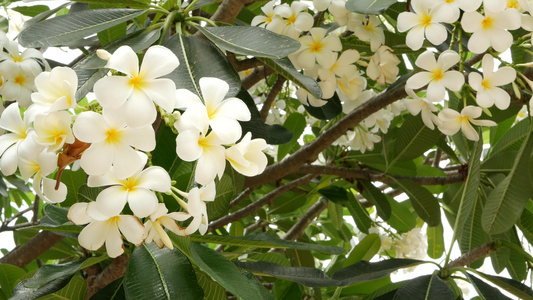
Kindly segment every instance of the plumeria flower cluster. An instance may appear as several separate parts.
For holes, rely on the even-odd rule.
[[[110,74],[97,81],[94,86],[95,104],[85,107],[78,106],[76,99],[78,80],[75,70],[65,67],[57,67],[43,73],[34,49],[15,54],[12,44],[8,43],[0,67],[16,68],[31,75],[32,92],[28,95],[29,103],[25,108],[20,100],[27,96],[20,92],[13,100],[17,100],[5,109],[0,118],[0,127],[6,132],[0,136],[0,169],[4,175],[14,174],[18,169],[25,182],[31,182],[37,196],[46,202],[57,203],[64,201],[69,190],[60,180],[62,171],[74,162],[73,168],[81,167],[88,176],[87,186],[104,188],[91,203],[77,203],[71,206],[68,217],[74,224],[85,225],[78,238],[80,245],[90,250],[97,250],[104,245],[110,257],[116,257],[124,252],[124,238],[137,246],[144,241],[172,248],[166,229],[183,236],[198,232],[205,234],[209,222],[205,203],[216,199],[215,177],[221,178],[227,159],[235,170],[247,176],[259,175],[265,168],[268,160],[262,150],[267,147],[264,139],[252,139],[250,133],[243,135],[239,121],[250,121],[250,112],[242,100],[235,98],[223,99],[229,88],[227,82],[214,78],[200,78],[202,99],[184,90],[177,90],[173,81],[164,77],[179,65],[178,58],[168,49],[162,46],[153,46],[147,49],[140,64],[136,53],[128,46],[121,46],[113,54],[100,50],[98,55],[108,61],[105,67],[111,70]],[[184,112],[174,125],[179,131],[177,153],[182,159],[190,161],[198,159],[195,176],[198,185],[186,192],[175,189],[166,170],[158,166],[151,166],[147,153],[155,150],[156,142],[153,124],[159,114],[166,116],[171,115],[177,107]],[[181,207],[181,211],[169,212],[164,203],[160,203],[156,193],[166,193],[172,195]],[[9,78],[2,87],[2,95],[8,99],[3,88],[8,84]]]
[[[407,232],[399,234],[389,232],[385,233],[383,229],[378,227],[373,227],[369,229],[369,233],[379,235],[381,242],[380,253],[386,254],[388,256],[392,254],[397,258],[423,259],[426,257],[427,247],[427,237],[422,232],[421,228],[416,227]],[[360,233],[356,236],[361,240],[366,236],[364,233]]]

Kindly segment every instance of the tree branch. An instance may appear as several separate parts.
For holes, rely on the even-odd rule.
[[[274,71],[266,66],[261,66],[263,67],[258,67],[254,69],[250,75],[249,75],[242,80],[242,84],[245,89],[249,89],[255,84],[261,80],[266,78],[270,75],[274,73]]]
[[[305,230],[313,220],[319,216],[321,212],[325,210],[328,206],[328,202],[325,198],[321,197],[319,201],[318,201],[309,208],[290,229],[282,239],[289,240],[296,240],[304,234]]]
[[[265,121],[267,117],[273,102],[282,89],[284,83],[285,83],[286,79],[280,75],[279,74],[267,97],[260,112],[262,121]]]
[[[230,23],[232,23],[245,5],[255,2],[255,0],[224,0],[220,5],[217,10],[211,18],[212,21]]]
[[[456,267],[460,267],[471,264],[481,258],[485,257],[491,253],[494,252],[500,248],[495,242],[489,242],[485,244],[473,249],[470,251],[464,254],[457,259],[450,262],[448,269]]]
[[[446,176],[436,177],[414,177],[395,175],[389,175],[385,173],[373,171],[369,169],[355,169],[331,166],[309,165],[303,165],[298,168],[295,173],[333,175],[344,178],[361,179],[372,181],[379,181],[385,183],[394,183],[390,178],[391,177],[398,179],[406,179],[421,185],[445,185],[464,181],[464,175],[460,173],[453,173]]]
[[[253,191],[255,189],[251,188],[247,188],[239,194],[236,198],[229,203],[228,208],[229,209],[237,205],[243,200],[249,196]]]
[[[98,291],[107,285],[120,277],[124,276],[126,269],[130,256],[130,254],[122,254],[112,260],[110,264],[101,272],[96,275],[90,276],[86,279],[87,287],[85,299],[88,299]]]
[[[318,175],[312,174],[308,174],[274,190],[269,193],[262,198],[239,210],[238,210],[231,214],[229,214],[211,223],[208,229],[208,233],[224,226],[230,223],[241,219],[252,214],[256,211],[263,206],[272,202],[276,197],[293,188],[307,183]]]
[[[0,263],[5,264],[9,264],[17,266],[23,268],[46,251],[65,238],[64,236],[58,235],[52,232],[48,231],[41,231],[27,242],[23,244],[16,248],[0,259]]]
[[[383,92],[367,101],[340,120],[339,122],[325,131],[312,142],[304,145],[298,150],[282,161],[272,165],[268,166],[262,174],[247,179],[245,185],[248,186],[255,186],[273,181],[292,173],[298,168],[303,165],[315,161],[320,153],[332,144],[336,140],[369,116],[375,112],[398,100],[406,97],[405,86],[403,82],[390,89]]]

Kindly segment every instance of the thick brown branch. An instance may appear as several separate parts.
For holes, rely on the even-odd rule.
[[[288,240],[296,240],[304,234],[305,230],[313,220],[319,216],[321,212],[325,210],[328,205],[328,201],[324,198],[322,198],[318,201],[301,216],[298,221],[294,224],[283,238],[283,239]]]
[[[120,277],[124,276],[126,269],[130,256],[130,254],[123,254],[111,260],[112,261],[103,271],[96,275],[87,278],[87,287],[85,299],[88,299],[98,291],[107,285]]]
[[[211,18],[211,20],[219,22],[232,23],[235,19],[239,13],[246,4],[252,3],[256,0],[224,0],[220,5],[216,11]]]
[[[266,99],[260,112],[262,121],[265,121],[267,117],[271,107],[278,94],[281,92],[284,83],[285,83],[286,79],[280,75],[278,75],[278,77],[276,81],[272,87]]]
[[[448,269],[456,267],[460,267],[468,265],[476,261],[481,258],[485,257],[491,253],[494,252],[499,248],[495,242],[489,242],[474,249],[464,254],[460,257],[458,259],[454,260],[448,265]]]
[[[294,172],[298,173],[331,175],[335,175],[343,178],[362,179],[372,181],[379,181],[385,183],[392,183],[391,177],[398,179],[405,179],[413,181],[415,183],[422,185],[445,185],[464,181],[464,175],[460,173],[448,174],[450,175],[439,177],[414,177],[395,175],[387,175],[386,173],[373,171],[369,169],[353,169],[340,167],[313,165],[303,165]]]
[[[58,235],[49,231],[42,231],[28,241],[24,244],[16,248],[0,259],[0,263],[5,264],[9,264],[14,265],[20,267],[24,267],[34,260],[46,251],[62,240],[65,236]]]
[[[235,212],[217,220],[211,223],[208,230],[210,232],[217,229],[222,227],[230,223],[241,219],[252,214],[263,206],[267,204],[272,203],[276,197],[291,189],[296,187],[307,183],[317,176],[313,174],[308,174],[274,190],[269,193],[262,198],[239,210]]]

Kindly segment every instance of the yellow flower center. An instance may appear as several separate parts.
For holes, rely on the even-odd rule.
[[[470,116],[459,116],[459,120],[463,123],[464,122],[469,122],[471,120]]]
[[[290,25],[290,24],[294,24],[296,20],[296,17],[294,13],[287,19],[287,24]]]
[[[319,41],[315,41],[311,46],[311,52],[316,53],[320,53],[322,48],[323,48],[323,44]]]
[[[142,89],[142,88],[145,83],[141,75],[140,74],[136,76],[134,76],[129,80],[129,84],[135,89]]]
[[[18,55],[14,55],[16,56],[13,56],[13,61],[16,62],[21,62],[23,61],[22,56]]]
[[[438,81],[442,79],[443,78],[443,74],[441,69],[437,69],[432,72],[432,78],[434,81]]]
[[[488,29],[492,28],[493,26],[494,21],[493,18],[489,17],[487,17],[482,21],[482,25],[483,29],[487,30]]]
[[[517,0],[507,0],[507,7],[510,8],[519,9],[520,5],[519,6],[519,1]]]
[[[426,14],[424,13],[421,17],[420,21],[421,25],[423,25],[425,27],[430,25],[432,21],[432,16],[428,14]]]
[[[453,3],[456,1],[454,0],[445,0],[446,3]]]
[[[21,74],[17,75],[14,79],[14,82],[18,85],[24,85],[24,84],[26,80],[26,78]]]
[[[126,191],[130,192],[135,190],[138,185],[138,181],[134,178],[129,178],[122,181],[121,180],[122,186],[122,188]]]
[[[106,136],[105,142],[109,144],[114,144],[118,143],[121,139],[122,133],[121,131],[116,129],[117,128],[111,128],[107,130],[105,134]]]
[[[483,79],[481,82],[481,86],[486,90],[491,88],[492,84],[491,86],[491,83],[489,79]]]

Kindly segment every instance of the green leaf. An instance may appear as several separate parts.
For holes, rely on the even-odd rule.
[[[527,209],[522,212],[518,226],[520,230],[524,235],[524,237],[528,240],[530,245],[533,245],[533,213]]]
[[[286,129],[292,132],[292,137],[291,141],[278,147],[277,157],[277,161],[281,161],[291,150],[297,143],[298,145],[298,140],[303,132],[307,124],[305,117],[301,114],[297,113],[293,113],[288,116],[283,125]]]
[[[391,206],[389,202],[383,193],[369,181],[365,180],[357,180],[364,189],[360,192],[368,201],[376,206],[378,214],[382,219],[386,221],[390,218],[391,214]]]
[[[261,285],[254,284],[247,276],[240,272],[236,266],[216,251],[195,243],[191,243],[190,248],[192,258],[195,264],[203,271],[210,276],[213,280],[221,285],[235,296],[243,299],[244,300],[267,299],[275,299],[272,295],[267,292],[265,288]],[[269,294],[272,297],[264,297]]]
[[[469,166],[467,178],[461,191],[461,195],[457,215],[453,229],[456,234],[463,232],[463,229],[467,220],[471,214],[477,195],[480,179],[480,162],[483,145],[482,138],[476,143],[474,144],[474,148],[470,157],[468,166]]]
[[[217,45],[222,48],[237,54],[257,57],[282,58],[300,49],[300,43],[292,38],[283,35],[277,34],[269,30],[260,27],[250,26],[233,26],[211,27],[205,27],[197,26],[196,28]]]
[[[522,300],[533,300],[533,290],[529,287],[515,280],[503,277],[486,274],[475,270],[470,270],[484,279],[501,288]]]
[[[360,261],[350,266],[339,270],[332,275],[331,278],[339,281],[339,285],[344,286],[355,282],[368,281],[384,277],[400,269],[415,266],[424,263],[424,261],[409,259],[390,259],[377,262]]]
[[[427,253],[429,257],[435,259],[439,259],[443,255],[444,251],[444,246],[443,227],[441,223],[436,226],[427,228],[427,232],[428,246]]]
[[[70,209],[63,207],[59,207],[55,205],[48,204],[43,207],[44,214],[49,218],[58,224],[63,224],[69,222],[69,220],[67,216],[68,214],[68,210]]]
[[[127,24],[125,23],[121,23],[102,31],[98,32],[97,36],[100,42],[101,46],[104,46],[115,40],[116,40],[121,37],[126,35],[127,31]]]
[[[465,274],[467,278],[474,287],[479,296],[483,297],[484,299],[491,300],[502,300],[511,299],[502,294],[499,289],[496,288],[488,284],[474,276],[468,273],[465,273]]]
[[[409,281],[401,287],[398,290],[394,298],[400,300],[426,299],[437,300],[441,299],[442,300],[455,299],[454,293],[448,285],[437,275],[433,274],[434,275],[427,275],[418,277]]]
[[[522,145],[522,141],[528,136],[530,132],[529,127],[529,122],[527,118],[517,123],[517,124],[512,127],[499,139],[497,143],[490,148],[486,159],[483,161],[482,166],[483,168],[486,164],[490,164],[495,157],[502,154],[507,153],[510,151],[518,151]]]
[[[35,299],[51,294],[60,290],[67,285],[70,281],[72,277],[70,275],[69,277],[65,277],[57,279],[53,281],[49,282],[38,288],[28,288],[24,286],[25,282],[30,279],[23,280],[16,286],[14,290],[11,298],[8,299],[13,300],[20,300]]]
[[[86,289],[86,281],[80,277],[74,276],[67,285],[58,291],[39,298],[39,300],[55,300],[62,299],[77,300],[81,300],[85,299]]]
[[[142,246],[136,248],[133,252],[128,264],[126,272],[124,276],[124,291],[127,299],[189,299],[194,300],[203,298],[203,292],[196,279],[194,269],[186,256],[176,249],[172,250],[165,247],[160,249],[153,243],[147,244],[143,243]]]
[[[228,174],[224,174],[221,179],[217,182],[215,187],[216,191],[216,196],[214,201],[206,203],[207,213],[211,221],[215,220],[222,216],[227,214],[228,210],[228,206],[235,194],[235,188],[233,182],[231,178]]]
[[[495,234],[502,233],[510,229],[518,220],[530,196],[533,191],[530,180],[529,167],[529,160],[533,144],[533,140],[530,133],[524,141],[518,153],[511,171],[507,177],[497,185],[489,195],[483,211],[482,220],[482,227],[484,231],[490,234]]]
[[[90,299],[91,300],[123,300],[127,299],[125,297],[123,285],[123,277],[120,278],[110,283],[93,295]]]
[[[76,12],[46,20],[32,25],[24,29],[20,34],[18,40],[21,45],[25,47],[42,47],[66,45],[70,42],[83,38],[132,19],[145,13],[145,10],[123,9],[97,9],[93,10],[87,10]]]
[[[268,275],[289,280],[300,283],[306,286],[313,287],[323,287],[336,286],[339,282],[328,277],[328,275],[321,270],[315,268],[303,267],[288,267],[269,262],[262,261],[256,262],[240,262],[235,262],[236,267],[242,268],[264,275]]]
[[[284,240],[272,235],[264,233],[255,233],[241,237],[210,235],[199,236],[197,235],[190,237],[192,241],[199,242],[220,244],[229,245],[258,248],[287,248],[301,250],[313,250],[336,255],[345,253],[344,249],[339,247],[326,245],[313,244]]]
[[[302,74],[295,69],[290,60],[286,58],[281,59],[257,58],[282,76],[291,81],[295,84],[303,88],[316,98],[321,100],[322,96],[322,92],[320,87],[316,81],[312,78],[308,76]]]
[[[26,274],[25,270],[19,267],[13,265],[7,264],[0,264],[0,287],[6,298],[6,299],[10,297],[12,293],[16,283],[22,276]]]
[[[241,89],[241,81],[238,74],[222,52],[216,46],[200,37],[177,34],[169,39],[164,45],[172,50],[178,57],[180,64],[173,72],[166,76],[174,81],[178,89],[183,88],[187,89],[196,94],[201,96],[198,80],[203,77],[215,77],[224,80],[229,84],[230,88],[226,97],[232,97],[238,94]]]
[[[27,16],[34,17],[39,14],[49,10],[50,9],[48,6],[44,5],[34,5],[30,6],[20,6],[14,7],[11,9],[22,14],[23,15]]]
[[[391,216],[388,221],[388,224],[399,232],[407,232],[414,228],[416,225],[417,216],[412,206],[410,201],[404,201],[400,203],[396,202],[392,197],[387,197],[391,206]]]
[[[381,240],[378,234],[373,234],[366,235],[353,249],[349,255],[344,263],[344,267],[349,266],[359,261],[368,261],[374,257],[379,251],[381,246]]]
[[[427,223],[428,223],[428,226],[436,226],[441,223],[440,212],[440,206],[437,200],[428,190],[423,187],[416,184],[411,181],[407,180],[399,180],[392,177],[390,178],[408,195],[412,205],[419,217]]]
[[[476,248],[481,246],[487,242],[487,238],[485,233],[482,228],[481,223],[481,218],[483,207],[483,203],[485,200],[482,193],[478,193],[473,204],[470,215],[466,220],[465,224],[461,232],[457,232],[458,236],[459,245],[460,249],[463,254],[468,252]],[[469,265],[471,267],[481,267],[485,258],[483,257],[475,262],[474,262]]]
[[[348,195],[349,201],[345,204],[353,219],[358,229],[362,232],[368,234],[368,230],[370,229],[372,224],[372,220],[367,210],[355,197],[351,192]]]
[[[363,14],[374,15],[383,13],[388,7],[397,2],[396,0],[348,0],[346,4],[346,8],[350,11]]]
[[[149,8],[150,6],[148,3],[140,1],[134,0],[71,0],[74,2],[86,3],[91,4],[96,4],[107,5],[120,6],[134,8]]]
[[[420,116],[416,116],[408,115],[397,135],[396,140],[393,146],[393,160],[390,164],[389,167],[393,166],[396,162],[403,161],[410,161],[424,154],[429,149],[435,145],[439,139],[441,135],[440,131],[435,129],[433,130],[429,129],[423,122]]]
[[[201,271],[197,271],[196,276],[198,280],[198,283],[202,288],[204,292],[204,299],[209,300],[218,300],[227,299],[226,290],[220,285],[214,281],[207,275]]]
[[[61,203],[61,206],[68,207],[75,203],[80,202],[78,195],[79,190],[82,185],[86,184],[87,180],[87,176],[84,171],[80,167],[80,169],[76,171],[68,170],[64,170],[61,177],[61,181],[67,186],[68,193],[67,191],[67,196],[65,201]]]

